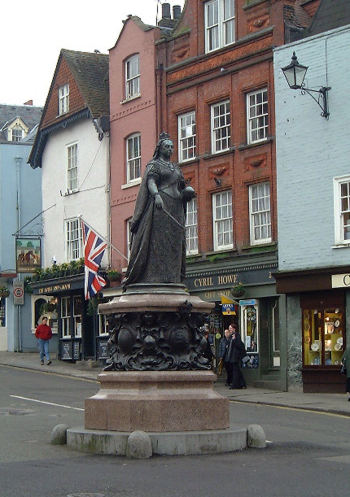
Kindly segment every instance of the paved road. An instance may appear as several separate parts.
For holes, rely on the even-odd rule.
[[[71,494],[93,497],[96,493],[108,497],[302,497],[350,497],[350,418],[342,416],[235,402],[231,402],[231,422],[238,426],[246,426],[250,423],[259,423],[264,427],[267,438],[271,442],[266,450],[247,450],[239,453],[211,456],[179,457],[157,457],[144,461],[104,456],[95,456],[74,452],[65,447],[52,446],[48,443],[52,427],[61,422],[73,426],[83,425],[83,400],[94,393],[98,387],[96,383],[50,374],[0,367],[0,497],[64,497]]]

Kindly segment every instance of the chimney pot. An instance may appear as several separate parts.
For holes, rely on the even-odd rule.
[[[181,6],[179,5],[174,5],[173,8],[173,17],[176,21],[177,20],[181,17]]]
[[[170,7],[170,3],[163,3],[162,6],[162,18],[169,18],[170,20],[171,16]]]

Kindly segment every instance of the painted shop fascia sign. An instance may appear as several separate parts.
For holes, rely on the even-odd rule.
[[[332,288],[340,288],[349,287],[350,289],[350,274],[348,273],[343,273],[345,274],[341,274],[331,275],[331,282]]]
[[[265,268],[259,269],[255,266],[247,271],[245,267],[244,270],[235,272],[225,273],[213,273],[211,274],[205,273],[194,276],[188,276],[185,281],[187,288],[191,291],[197,291],[211,289],[230,288],[239,282],[246,284],[260,284],[268,282],[275,282],[275,281],[272,275],[272,268]]]
[[[73,287],[71,287],[71,283],[61,283],[63,284],[58,284],[40,288],[38,290],[38,294],[47,294],[65,291],[69,290]]]

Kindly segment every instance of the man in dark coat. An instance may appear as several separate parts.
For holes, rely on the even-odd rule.
[[[232,380],[231,384],[230,389],[237,389],[246,388],[246,383],[244,378],[240,367],[242,358],[246,355],[246,352],[244,344],[241,339],[239,332],[236,329],[233,333],[228,353],[228,359],[232,367]]]
[[[222,359],[226,372],[226,381],[225,385],[227,386],[231,385],[232,381],[232,366],[228,359],[228,353],[231,340],[232,336],[229,330],[230,329],[225,329],[224,332],[224,337],[220,339],[219,348],[219,356],[221,361]]]

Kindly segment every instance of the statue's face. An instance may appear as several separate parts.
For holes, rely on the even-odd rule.
[[[166,140],[162,142],[160,148],[160,154],[164,157],[169,159],[173,152],[173,142],[170,140]]]

